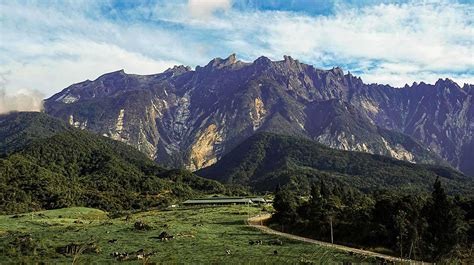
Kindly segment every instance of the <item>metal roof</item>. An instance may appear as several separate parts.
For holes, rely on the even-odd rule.
[[[225,203],[253,203],[251,199],[247,198],[207,198],[203,199],[197,199],[187,200],[182,203],[184,204],[206,204]]]
[[[250,199],[254,202],[259,202],[264,203],[268,202],[263,198],[260,197],[256,198],[248,198]]]

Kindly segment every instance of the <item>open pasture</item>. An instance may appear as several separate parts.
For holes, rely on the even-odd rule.
[[[223,206],[219,207],[205,207],[175,208],[167,210],[157,210],[116,216],[112,216],[100,210],[78,207],[15,215],[0,216],[0,263],[4,264],[24,262],[28,263],[37,262],[60,264],[69,264],[114,263],[122,259],[125,264],[162,264],[256,264],[260,263],[297,264],[311,264],[352,262],[359,263],[372,261],[360,256],[352,256],[346,253],[327,248],[265,234],[253,228],[246,226],[245,221],[248,217],[262,213],[261,207],[233,206]],[[127,258],[122,255],[128,253]],[[115,251],[116,257],[112,256]]]

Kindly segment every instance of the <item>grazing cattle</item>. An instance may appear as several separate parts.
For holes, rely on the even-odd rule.
[[[141,251],[137,251],[136,255],[138,260],[142,260],[147,258],[155,254],[156,252],[145,253],[142,249]]]
[[[147,224],[142,221],[137,221],[136,223],[135,221],[134,228],[136,230],[151,230],[152,228],[151,226]]]
[[[263,245],[263,241],[261,240],[259,240],[253,241],[252,240],[250,241],[249,242],[250,245],[255,245],[253,244],[258,245]]]
[[[136,258],[138,260],[143,260],[155,254],[157,252],[144,253],[146,252],[142,249],[138,250],[138,251],[130,253],[125,252],[123,253],[118,252],[114,252],[110,254],[111,256],[117,259],[117,261],[122,261],[131,260]]]
[[[78,253],[83,250],[83,253],[99,253],[101,248],[94,243],[82,244],[69,243],[71,244],[65,245],[66,246],[56,248],[56,252],[61,254],[68,255],[73,255]]]
[[[158,236],[158,240],[159,239],[163,241],[166,241],[174,238],[174,236],[169,234],[168,233],[164,231],[165,232],[163,232]]]
[[[276,250],[274,250],[273,254],[276,255],[278,255],[278,251]]]
[[[112,243],[112,244],[117,242],[117,239],[112,239],[107,241],[109,242],[107,243]]]
[[[61,253],[59,254],[72,255],[78,253],[79,249],[80,249],[80,245],[73,243],[72,243],[65,246],[56,248],[56,252]]]
[[[231,251],[228,249],[227,248],[226,253],[227,255],[231,255]]]
[[[126,252],[122,253],[118,252],[114,252],[110,254],[112,256],[118,260],[121,261],[128,260],[130,258],[128,253]]]
[[[128,253],[124,253],[120,255],[117,257],[118,262],[119,261],[125,261],[130,259],[130,257]]]

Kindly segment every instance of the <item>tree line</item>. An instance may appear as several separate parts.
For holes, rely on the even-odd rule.
[[[0,214],[9,214],[40,210],[79,206],[91,207],[109,211],[133,210],[163,207],[184,199],[210,193],[226,193],[226,188],[218,182],[201,178],[186,170],[172,169],[166,169],[159,166],[137,150],[129,146],[88,132],[74,130],[74,131],[58,133],[51,137],[34,141],[19,151],[0,159]]]
[[[450,262],[465,258],[474,241],[472,221],[474,217],[474,199],[470,197],[451,197],[447,195],[439,179],[435,179],[432,194],[413,194],[385,191],[379,191],[368,195],[357,192],[350,188],[336,185],[330,186],[323,180],[313,184],[309,196],[301,196],[288,187],[278,188],[275,194],[274,205],[275,213],[272,218],[270,225],[276,229],[322,240],[357,247],[369,248],[405,258],[435,262],[446,261]]]

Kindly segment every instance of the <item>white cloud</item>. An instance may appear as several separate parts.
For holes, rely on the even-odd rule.
[[[43,98],[44,94],[36,90],[32,90],[24,89],[18,90],[15,94],[9,93],[7,95],[6,87],[9,82],[9,76],[12,72],[0,72],[0,114],[7,113],[11,111],[40,111],[43,106]]]
[[[387,83],[398,86],[415,81],[433,82],[437,79],[447,77],[459,82],[473,82],[474,56],[474,19],[470,16],[474,11],[474,6],[446,1],[425,3],[413,2],[401,5],[371,5],[358,8],[338,6],[334,14],[323,16],[311,16],[303,13],[233,9],[231,1],[204,1],[193,0],[186,2],[165,1],[152,6],[140,5],[123,13],[118,13],[115,19],[106,18],[98,11],[109,8],[107,2],[85,1],[79,3],[75,1],[63,2],[59,5],[46,4],[42,1],[24,3],[0,1],[0,72],[10,72],[5,90],[7,95],[16,95],[19,90],[40,91],[48,96],[73,83],[94,78],[106,72],[122,69],[129,73],[147,74],[160,72],[175,64],[204,65],[213,57],[222,57],[234,52],[241,58],[250,61],[262,55],[279,60],[286,54],[320,68],[338,66],[360,75],[367,82]]]
[[[128,73],[145,74],[158,73],[179,63],[169,57],[182,59],[188,57],[184,49],[180,47],[176,34],[162,30],[155,30],[139,25],[122,26],[103,20],[98,21],[76,13],[66,13],[53,7],[44,8],[40,6],[24,6],[17,4],[10,4],[0,3],[0,36],[0,72],[8,72],[8,84],[4,84],[4,95],[11,97],[16,95],[21,91],[41,91],[48,97],[73,83],[95,78],[107,72],[123,69]],[[162,59],[150,57],[150,54],[169,54]],[[166,46],[173,48],[163,50]]]
[[[229,0],[189,0],[188,5],[188,9],[190,13],[193,17],[198,18],[206,19],[210,17],[215,12],[219,10],[229,10],[231,6],[231,1]]]
[[[384,63],[383,67],[376,72],[372,69],[360,69],[364,76],[370,76],[373,81],[384,82],[389,81],[394,85],[402,85],[408,77],[418,79],[417,73],[429,72],[439,74],[444,72],[450,75],[456,72],[468,71],[474,69],[474,20],[471,15],[474,11],[472,6],[445,3],[429,4],[410,3],[402,5],[383,5],[371,6],[360,9],[339,10],[334,16],[318,17],[310,17],[284,13],[277,14],[268,21],[262,23],[266,28],[268,34],[259,37],[267,41],[270,51],[275,54],[291,54],[304,60],[318,62],[324,65],[345,64],[353,64],[357,65],[369,61],[375,62],[376,66],[380,63]],[[398,74],[400,78],[384,78],[390,72],[392,76]],[[393,65],[400,65],[403,69],[394,69]],[[381,69],[389,71],[381,73]],[[380,74],[378,79],[375,73]]]
[[[213,16],[204,24],[199,24],[185,16],[172,16],[174,22],[200,29],[204,28],[213,32],[212,37],[218,32],[214,45],[226,47],[230,51],[242,54],[245,59],[252,59],[261,55],[266,55],[273,59],[281,59],[283,54],[287,54],[318,67],[331,67],[337,65],[361,75],[365,81],[383,83],[399,86],[416,81],[432,82],[439,78],[451,78],[460,82],[471,80],[472,72],[474,68],[474,19],[471,15],[474,11],[474,6],[448,1],[440,1],[420,2],[414,1],[404,4],[385,4],[364,6],[359,8],[341,5],[337,6],[334,14],[325,16],[311,16],[300,13],[275,11],[244,11],[230,10],[225,15]]]
[[[55,53],[38,59],[33,63],[24,63],[14,62],[0,66],[0,71],[10,71],[9,77],[10,83],[6,85],[9,91],[13,94],[18,90],[23,88],[36,89],[52,94],[68,86],[73,83],[82,81],[88,79],[94,79],[104,73],[124,69],[129,73],[146,74],[151,74],[161,72],[178,63],[173,61],[154,60],[139,54],[127,51],[111,44],[72,39],[68,39],[42,45],[43,44],[32,44],[28,47],[29,53],[35,54],[38,52],[51,50]]]
[[[36,90],[23,90],[18,93],[14,94],[6,94],[5,89],[0,89],[0,114],[7,113],[13,111],[41,111],[43,106],[43,100],[44,94]]]

